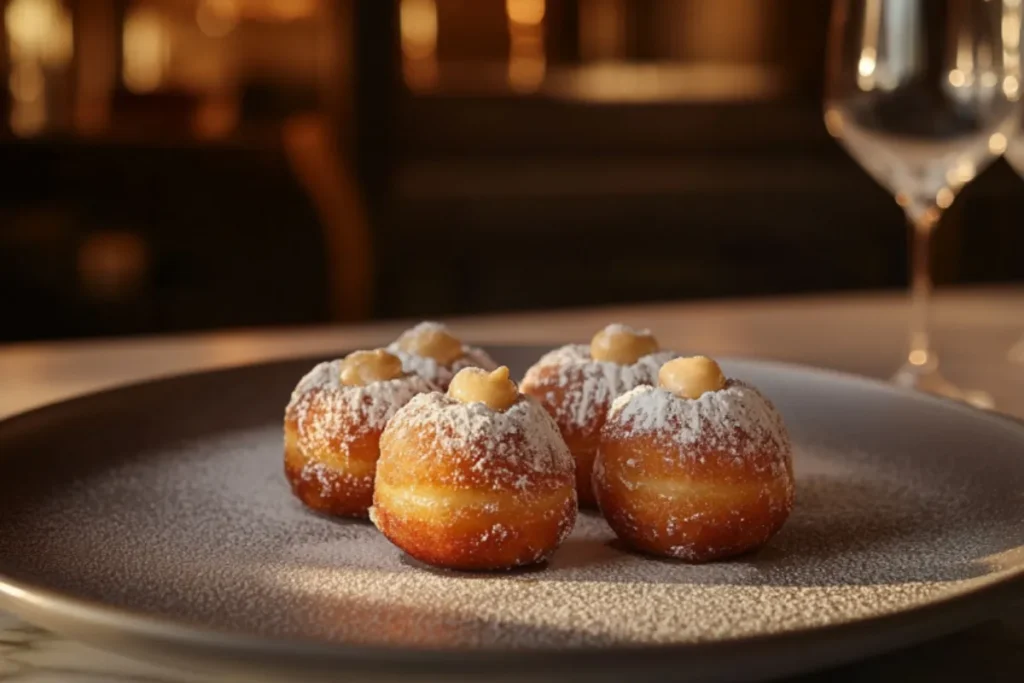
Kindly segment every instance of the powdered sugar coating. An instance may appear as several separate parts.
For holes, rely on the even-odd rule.
[[[462,345],[463,355],[448,366],[442,364],[432,358],[411,353],[401,348],[402,339],[430,331],[449,332],[448,328],[440,323],[428,321],[419,324],[403,333],[399,338],[386,347],[387,351],[398,357],[402,361],[403,371],[415,374],[444,389],[448,386],[455,374],[466,367],[478,367],[487,370],[497,369],[497,363],[481,348],[464,344]]]
[[[342,359],[319,363],[302,378],[294,390],[286,409],[286,419],[295,422],[298,432],[298,445],[304,452],[313,452],[344,447],[363,435],[382,431],[395,412],[416,395],[436,389],[434,385],[420,376],[413,374],[364,386],[348,386],[340,383]]]
[[[763,545],[783,526],[793,507],[792,447],[778,412],[754,387],[729,379],[722,389],[704,392],[698,399],[683,398],[662,387],[638,387],[615,401],[602,431],[600,451],[595,461],[594,479],[597,498],[608,523],[623,540],[641,550],[693,562],[704,562],[732,557]]]
[[[465,402],[438,392],[416,397],[394,416],[382,436],[371,519],[381,532],[410,555],[428,564],[459,569],[503,569],[535,563],[552,554],[574,527],[578,505],[574,482],[574,462],[552,419],[534,399],[520,395],[508,409],[496,410],[481,402]]]
[[[724,389],[705,393],[697,399],[682,398],[661,387],[640,386],[618,397],[613,403],[606,422],[607,431],[620,437],[649,436],[668,449],[686,457],[693,452],[689,448],[697,445],[735,457],[739,461],[766,451],[787,453],[791,450],[788,434],[779,413],[763,395],[750,385],[734,380],[728,380]]]
[[[396,413],[382,436],[382,445],[390,439],[404,441],[415,439],[419,442],[418,457],[420,466],[430,466],[428,461],[437,460],[438,467],[431,469],[438,478],[431,477],[432,483],[458,488],[525,491],[537,485],[563,485],[573,477],[574,461],[553,420],[535,399],[523,395],[506,411],[496,411],[479,402],[463,403],[440,392],[418,395]]]
[[[656,352],[642,357],[633,365],[622,365],[611,362],[596,361],[591,357],[589,345],[570,344],[546,353],[527,372],[522,383],[523,391],[541,399],[559,425],[569,429],[599,428],[604,416],[615,398],[638,386],[656,383],[659,369],[666,362],[676,357],[676,353],[669,351]]]

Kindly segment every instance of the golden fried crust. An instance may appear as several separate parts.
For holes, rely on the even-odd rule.
[[[366,518],[372,501],[375,469],[379,453],[379,432],[366,431],[354,437],[341,448],[304,449],[300,445],[297,422],[293,419],[285,419],[285,474],[295,495],[307,506],[320,512],[336,516]],[[340,443],[335,439],[333,443],[337,447]]]
[[[598,447],[601,431],[611,400],[594,402],[593,411],[589,411],[582,422],[567,413],[562,407],[567,403],[567,393],[581,391],[580,386],[559,386],[558,366],[539,367],[529,381],[524,380],[520,388],[523,393],[535,398],[555,420],[560,432],[576,462],[576,479],[580,507],[596,507],[591,478],[592,466]],[[582,385],[583,380],[581,376],[578,383]]]
[[[794,493],[790,454],[769,439],[741,458],[701,442],[684,448],[649,435],[630,435],[606,428],[595,464],[595,489],[599,505],[610,526],[621,539],[640,550],[694,562],[702,562],[726,558],[757,548],[774,535],[784,524],[793,506]]]
[[[503,492],[487,492],[476,495],[453,491],[445,487],[393,487],[378,481],[371,514],[376,525],[392,542],[414,558],[431,565],[458,570],[502,570],[535,563],[546,559],[559,545],[574,526],[576,515],[575,491],[571,485],[540,495],[526,495]]]
[[[550,467],[539,467],[524,452],[520,434],[505,434],[498,442],[480,443],[440,432],[440,425],[408,418],[406,411],[398,411],[382,435],[371,518],[390,541],[416,559],[436,566],[465,570],[492,570],[505,569],[542,561],[556,549],[573,528],[578,510],[572,464],[553,426],[549,430],[560,459],[552,455]],[[537,415],[549,419],[536,406]]]

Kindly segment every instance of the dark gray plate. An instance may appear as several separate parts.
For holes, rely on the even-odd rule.
[[[281,416],[290,389],[313,362],[305,360],[205,373],[132,386],[44,408],[0,423],[0,605],[36,623],[108,649],[195,666],[370,680],[415,674],[448,680],[458,676],[500,679],[614,680],[671,675],[673,680],[763,678],[833,664],[942,633],[989,616],[1010,596],[1020,594],[1024,565],[1024,428],[1015,422],[861,379],[793,367],[745,361],[726,363],[727,372],[759,385],[781,407],[797,444],[798,503],[789,524],[764,550],[736,561],[695,567],[625,553],[599,517],[584,514],[573,535],[545,568],[511,574],[465,575],[430,570],[403,556],[368,524],[334,521],[308,513],[290,497],[281,472]],[[520,373],[542,350],[498,347],[493,355]]]

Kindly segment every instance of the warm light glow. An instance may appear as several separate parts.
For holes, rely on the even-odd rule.
[[[786,80],[781,71],[760,65],[730,65],[719,63],[685,63],[677,62],[629,63],[605,60],[601,62],[553,73],[542,83],[546,94],[589,102],[710,102],[762,100],[779,94],[786,86]]]
[[[830,135],[836,138],[842,137],[843,129],[843,118],[841,113],[837,110],[831,107],[826,110],[824,117],[826,128]]]
[[[975,67],[974,60],[974,50],[976,46],[972,37],[968,31],[965,30],[958,35],[956,58],[956,68],[951,71],[949,76],[950,82],[954,87],[959,87],[973,84]],[[958,74],[955,79],[954,81],[954,74]]]
[[[171,50],[169,31],[164,18],[156,9],[142,8],[129,14],[125,22],[123,33],[123,71],[122,75],[125,85],[132,91],[140,93],[155,91],[165,80],[170,60]]]
[[[919,350],[914,350],[910,352],[908,359],[911,364],[917,366],[924,366],[928,363],[929,355],[927,351]]]
[[[951,206],[955,197],[952,191],[948,188],[943,188],[936,194],[936,203],[939,208],[945,209]]]
[[[989,137],[988,146],[989,150],[992,154],[999,155],[1003,154],[1006,150],[1008,145],[1008,141],[1005,135],[1001,133],[994,133]]]
[[[1020,51],[1021,15],[1020,0],[1004,0],[1001,27],[1003,50],[1003,69],[1006,76],[1003,82],[1003,90],[1008,99],[1015,102],[1019,97],[1017,76],[1018,78],[1020,73]],[[1009,87],[1008,80],[1013,77],[1013,86]]]
[[[252,21],[279,22],[285,22],[311,18],[315,16],[321,0],[239,0],[240,17]]]
[[[970,160],[963,159],[958,162],[956,166],[947,173],[947,179],[952,186],[958,187],[966,184],[973,180],[976,174],[976,167]]]
[[[45,128],[47,121],[46,100],[44,96],[44,77],[38,63],[30,61],[18,64],[12,71],[10,79],[10,88],[14,101],[10,117],[10,127],[15,134],[22,137],[27,137],[38,134]],[[20,95],[24,99],[17,99]]]
[[[1020,36],[1020,19],[1019,12],[1011,12],[1005,12],[1001,25],[1002,40],[1006,48],[1013,49],[1019,48]],[[1007,9],[1016,9],[1019,5],[1011,7],[1008,3]]]
[[[1007,76],[1003,82],[1003,90],[1008,99],[1015,101],[1019,98],[1019,80],[1014,76]]]
[[[218,38],[226,36],[236,28],[239,22],[241,11],[240,0],[200,0],[196,10],[196,23],[201,32],[210,37]]]
[[[857,83],[859,88],[864,91],[867,92],[874,90],[876,83],[874,75],[865,76],[857,75]]]
[[[41,68],[37,62],[26,61],[18,63],[12,71],[9,81],[10,91],[16,101],[21,102],[30,102],[43,98],[45,87],[45,77]]]
[[[400,32],[404,75],[407,86],[414,90],[429,90],[436,86],[438,78],[437,49],[438,22],[436,0],[401,0],[399,11]]]
[[[546,10],[545,0],[506,0],[506,8],[510,37],[510,50],[508,68],[508,81],[513,90],[526,93],[536,91],[543,84],[546,74],[546,56],[543,23]]]
[[[72,28],[70,15],[57,0],[12,0],[4,13],[5,27],[10,44],[10,52],[13,62],[23,58],[37,59],[49,66],[59,66],[68,63],[73,50]]]
[[[4,26],[8,39],[10,60],[8,84],[12,100],[10,123],[12,131],[18,136],[29,136],[42,132],[48,121],[48,104],[46,94],[46,69],[61,68],[68,64],[73,54],[73,33],[70,13],[56,0],[11,0],[4,13]]]
[[[512,57],[509,62],[508,73],[509,82],[513,89],[519,92],[535,92],[542,84],[546,74],[546,60],[543,54],[537,55],[523,55]]]
[[[423,58],[433,55],[436,51],[438,28],[437,10],[435,0],[403,0],[400,7],[400,30],[403,54],[413,58]]]
[[[876,57],[875,50],[869,47],[865,47],[862,52],[858,64],[858,73],[862,76],[869,76],[874,73],[876,66]]]
[[[506,11],[510,22],[525,26],[539,26],[543,22],[546,11],[546,4],[545,0],[506,0]]]
[[[877,52],[881,22],[881,0],[867,0],[864,7],[864,28],[862,34],[860,57],[858,61],[858,68],[857,83],[859,88],[864,91],[872,91],[875,87],[875,72],[877,65]]]

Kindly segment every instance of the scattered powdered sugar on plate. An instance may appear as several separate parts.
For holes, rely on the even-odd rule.
[[[511,488],[525,489],[531,480],[529,474],[573,474],[574,461],[553,420],[536,400],[524,395],[505,411],[496,411],[481,402],[464,403],[439,392],[417,395],[398,412],[386,430],[402,441],[415,434],[422,442],[421,458],[436,457],[454,458],[467,466],[469,471],[487,479],[494,489]],[[452,467],[453,485],[461,482],[463,467]]]
[[[5,466],[25,475],[0,479],[0,573],[10,580],[188,628],[201,627],[277,640],[293,638],[340,645],[367,644],[397,648],[509,649],[717,642],[767,634],[788,634],[901,612],[923,627],[958,616],[939,603],[955,595],[980,613],[989,607],[979,589],[1024,575],[1023,439],[1020,427],[995,417],[861,382],[767,364],[736,362],[739,372],[778,401],[793,436],[797,496],[793,513],[779,534],[758,552],[722,563],[695,566],[628,553],[599,516],[585,513],[551,561],[532,570],[474,575],[435,570],[409,559],[367,522],[338,521],[312,513],[293,497],[282,472],[280,404],[300,370],[291,365],[273,364],[147,385],[23,417],[4,425]]]
[[[340,379],[343,360],[339,359],[318,364],[302,378],[294,390],[286,409],[286,417],[296,420],[301,447],[305,449],[319,450],[332,443],[343,443],[364,434],[382,430],[397,410],[418,394],[433,391],[436,387],[420,376],[412,374],[390,380],[375,382],[365,386],[345,386]]]
[[[592,424],[606,412],[615,398],[639,385],[656,384],[659,369],[666,362],[676,357],[676,352],[662,351],[644,356],[632,365],[622,365],[612,362],[596,361],[591,357],[589,345],[570,344],[544,354],[527,372],[522,383],[524,390],[536,396],[545,396],[545,402],[559,424],[580,427]],[[561,401],[555,401],[555,390],[564,395]]]
[[[669,440],[676,445],[685,447],[702,444],[720,451],[740,456],[756,451],[763,451],[765,442],[769,442],[779,449],[788,451],[789,439],[780,415],[766,398],[750,385],[730,379],[722,390],[704,392],[698,399],[682,398],[663,388],[650,386],[638,387],[620,396],[613,402],[605,428],[626,435],[648,435]]]
[[[1021,469],[1001,468],[1006,490],[962,476],[967,468],[943,457],[926,474],[891,465],[892,454],[806,444],[797,450],[798,499],[792,518],[762,551],[728,562],[695,566],[626,553],[599,515],[582,514],[572,534],[549,562],[537,569],[509,573],[471,574],[434,570],[407,558],[368,523],[329,519],[309,512],[293,498],[281,474],[280,426],[271,424],[164,446],[125,463],[111,462],[87,479],[61,482],[62,490],[5,511],[0,531],[0,565],[13,577],[31,577],[31,583],[159,618],[270,638],[306,638],[319,641],[427,648],[560,648],[583,645],[695,643],[818,627],[895,612],[973,589],[1000,578],[985,559],[1020,544],[1020,518],[1005,502],[1021,490]]]
[[[433,358],[418,355],[404,350],[400,346],[404,338],[431,331],[449,332],[448,328],[440,323],[427,321],[419,324],[403,333],[399,338],[385,348],[401,360],[404,372],[416,374],[445,389],[455,374],[466,367],[477,367],[492,371],[498,367],[496,362],[482,349],[474,346],[462,344],[463,355],[448,366],[443,365]]]

